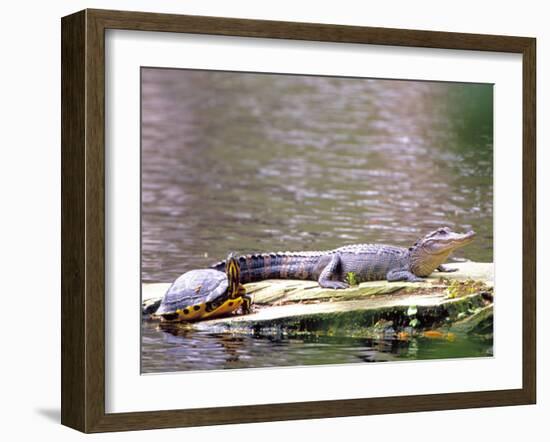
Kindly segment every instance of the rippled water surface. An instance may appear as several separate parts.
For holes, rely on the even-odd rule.
[[[142,282],[170,282],[187,270],[204,267],[225,257],[230,250],[240,252],[329,249],[352,243],[373,242],[407,246],[432,229],[444,225],[460,231],[474,230],[479,233],[474,243],[458,251],[453,259],[492,262],[492,204],[493,194],[492,85],[485,85],[218,72],[143,68],[142,77]],[[253,340],[254,345],[228,344],[230,348],[250,348],[250,356],[261,362],[260,353],[269,347],[291,353],[294,345]],[[167,334],[144,334],[144,344],[148,338],[159,344],[145,346],[153,353],[172,339]],[[319,353],[310,343],[301,343],[304,360]],[[354,341],[358,354],[371,354],[368,345]],[[344,358],[363,357],[342,352]],[[144,359],[154,356],[145,352]]]
[[[462,231],[473,229],[480,234],[474,243],[456,254],[477,261],[492,261],[492,86],[441,83],[174,70],[146,69],[142,71],[142,273],[144,282],[169,282],[188,269],[206,266],[232,252],[328,249],[355,242],[380,242],[409,246],[417,237],[443,224]]]

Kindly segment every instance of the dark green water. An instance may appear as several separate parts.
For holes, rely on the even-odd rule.
[[[493,261],[493,192],[492,85],[483,85],[175,70],[142,69],[142,282],[170,282],[187,270],[204,267],[225,257],[229,251],[243,252],[329,249],[352,243],[373,242],[409,246],[421,235],[442,225],[460,231],[475,230],[478,234],[475,242],[456,253],[452,260]],[[339,349],[335,341],[318,346],[291,340],[282,345],[252,338],[240,347],[249,350],[247,366],[261,365],[260,353],[276,348],[288,355],[288,365],[306,365],[308,360],[335,362],[328,349]],[[177,369],[172,359],[160,358],[169,335],[145,328],[143,344],[144,367],[149,371],[168,371]],[[190,336],[176,340],[182,348],[179,355],[196,339],[197,346],[211,349],[199,362],[209,369],[211,360],[224,360],[220,337]],[[344,348],[369,349],[370,345],[354,341]],[[351,350],[337,353],[356,360]],[[470,355],[478,355],[478,344],[472,344]],[[427,345],[419,341],[420,356]]]

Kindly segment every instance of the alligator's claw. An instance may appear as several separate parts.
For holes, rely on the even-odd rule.
[[[351,287],[347,283],[339,281],[334,281],[328,280],[330,281],[323,281],[321,285],[321,287],[325,288],[336,289],[345,289]]]

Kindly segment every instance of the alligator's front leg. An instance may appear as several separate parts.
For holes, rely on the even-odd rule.
[[[459,270],[458,268],[453,268],[447,267],[443,265],[439,265],[436,269],[437,271],[442,272],[455,272]]]
[[[411,272],[407,270],[393,270],[388,272],[386,276],[388,282],[404,281],[411,282],[424,282],[425,280],[416,276],[416,275]]]
[[[347,283],[333,279],[337,274],[338,276],[338,271],[341,267],[341,258],[339,254],[335,253],[331,258],[331,260],[323,270],[320,275],[318,281],[319,285],[324,288],[339,289],[344,289],[350,287]]]

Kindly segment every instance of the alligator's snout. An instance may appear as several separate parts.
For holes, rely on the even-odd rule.
[[[472,230],[469,231],[463,235],[463,239],[464,241],[469,243],[469,242],[473,241],[476,235],[476,232]]]
[[[465,233],[458,233],[453,231],[447,227],[442,227],[430,233],[416,243],[414,247],[417,251],[423,250],[427,253],[432,254],[437,254],[450,253],[454,250],[464,246],[468,244],[474,240],[476,233],[472,230]]]
[[[460,233],[450,232],[446,235],[442,235],[441,237],[435,237],[435,244],[440,243],[440,247],[445,248],[455,249],[466,245],[473,241],[476,235],[475,231],[471,230],[465,233]]]

